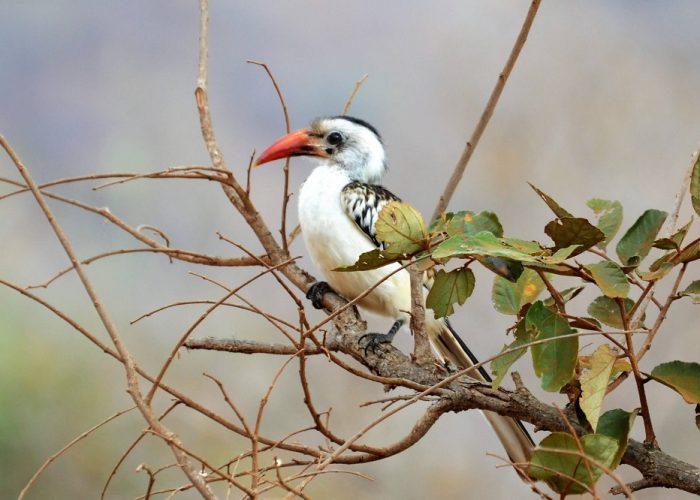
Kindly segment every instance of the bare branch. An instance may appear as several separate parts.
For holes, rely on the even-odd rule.
[[[354,87],[351,93],[346,101],[342,111],[342,115],[347,115],[354,99],[359,90],[362,85],[367,79],[369,75],[365,74],[356,82]]]
[[[531,4],[514,46],[499,77],[492,91],[491,95],[475,129],[466,145],[444,190],[432,215],[431,220],[435,220],[439,215],[445,211],[463,175],[469,161],[494,111],[499,99],[528,35],[541,1],[542,0],[533,0]]]
[[[180,443],[173,433],[166,428],[156,419],[147,403],[143,399],[138,382],[135,362],[126,348],[116,327],[107,312],[90,280],[84,270],[74,251],[70,242],[49,207],[42,193],[24,165],[6,141],[4,137],[0,135],[0,144],[10,157],[31,191],[75,269],[83,286],[90,297],[94,307],[101,321],[120,356],[127,378],[128,392],[151,427],[168,441],[180,467],[192,482],[203,497],[214,499],[214,495],[203,480],[196,473],[186,455],[182,452]]]
[[[288,204],[291,196],[289,192],[289,169],[290,159],[286,158],[284,163],[283,170],[284,174],[282,206],[281,213],[281,218],[280,233],[282,240],[282,249],[285,254],[288,254],[288,244],[286,224]],[[249,60],[245,62],[263,67],[271,81],[279,98],[283,113],[285,124],[285,130],[288,135],[291,131],[291,125],[287,105],[282,91],[275,77],[267,64],[263,62]],[[245,190],[249,194],[249,187]]]
[[[95,431],[108,423],[124,414],[129,412],[136,408],[136,405],[129,408],[118,412],[117,412],[78,436],[72,440],[57,452],[51,455],[34,474],[20,492],[18,496],[18,500],[22,500],[35,481],[49,465],[64,453],[76,444],[93,433]]]
[[[434,360],[428,337],[425,328],[425,302],[423,290],[423,274],[415,264],[408,267],[410,277],[411,293],[411,317],[410,324],[411,330],[414,336],[414,347],[413,356],[417,363],[422,364]]]

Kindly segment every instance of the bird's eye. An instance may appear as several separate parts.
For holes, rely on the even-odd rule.
[[[327,143],[333,146],[337,146],[338,145],[343,141],[343,137],[341,133],[337,132],[332,132],[327,135],[326,139]]]

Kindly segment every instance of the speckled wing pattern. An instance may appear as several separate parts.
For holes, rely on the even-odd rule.
[[[341,204],[345,212],[368,237],[377,247],[383,248],[383,244],[376,239],[376,234],[375,225],[380,212],[389,203],[393,201],[401,201],[398,197],[381,186],[354,181],[346,185],[341,192]]]

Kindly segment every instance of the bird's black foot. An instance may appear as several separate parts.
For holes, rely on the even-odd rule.
[[[312,285],[309,289],[306,294],[307,299],[311,300],[313,306],[317,309],[324,309],[322,302],[323,297],[326,293],[330,292],[334,292],[328,283],[324,281],[318,281]]]
[[[391,344],[395,334],[368,333],[361,336],[358,343],[359,343],[360,347],[364,347],[364,353],[367,357],[368,352],[377,353],[377,351],[382,344]]]
[[[377,351],[382,344],[391,344],[396,334],[404,323],[404,320],[396,320],[387,334],[373,333],[369,333],[361,336],[358,342],[361,347],[364,347],[364,351],[365,357],[370,351],[376,354]]]

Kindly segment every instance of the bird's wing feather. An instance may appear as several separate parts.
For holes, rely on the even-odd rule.
[[[341,204],[345,212],[378,248],[384,247],[376,238],[376,231],[375,224],[382,209],[389,203],[393,201],[401,201],[398,197],[381,186],[354,181],[346,185],[341,192]]]

